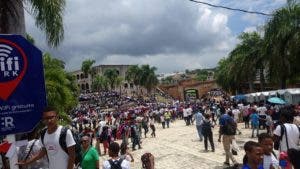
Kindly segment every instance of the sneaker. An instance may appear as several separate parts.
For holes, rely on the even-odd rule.
[[[230,166],[230,163],[229,162],[225,162],[222,164],[229,166]]]
[[[239,164],[237,163],[236,162],[233,166],[234,169],[238,169],[239,168]]]

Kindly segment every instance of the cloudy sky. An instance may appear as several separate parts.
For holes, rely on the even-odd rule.
[[[148,64],[158,68],[158,73],[168,73],[176,71],[182,71],[186,69],[205,68],[211,68],[216,66],[220,58],[226,57],[232,48],[238,43],[237,36],[242,32],[255,30],[260,26],[267,22],[268,17],[260,15],[255,15],[215,8],[195,3],[188,0],[66,0],[66,8],[64,14],[64,20],[65,38],[58,48],[48,48],[43,32],[36,28],[33,18],[27,12],[26,17],[26,28],[28,33],[36,39],[36,44],[42,51],[51,53],[52,55],[65,61],[67,69],[70,71],[80,69],[82,61],[88,59],[92,59],[96,60],[96,65],[101,64]],[[207,0],[205,1],[218,5],[223,5],[231,7],[270,13],[281,6],[285,5],[286,0]]]

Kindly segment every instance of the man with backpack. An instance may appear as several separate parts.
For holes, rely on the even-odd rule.
[[[112,157],[108,160],[104,161],[103,165],[103,169],[130,169],[130,162],[125,159],[121,159],[119,156],[119,152],[120,148],[119,144],[116,142],[112,142],[109,146],[109,156]]]
[[[42,119],[47,127],[44,133],[41,133],[40,141],[42,144],[42,149],[38,154],[27,160],[18,162],[17,164],[22,166],[30,164],[39,159],[47,155],[49,162],[49,169],[73,169],[75,162],[75,155],[76,157],[75,148],[76,142],[75,142],[71,131],[68,128],[65,133],[64,140],[60,139],[63,138],[61,133],[67,128],[62,126],[58,125],[58,115],[57,111],[53,108],[48,107],[44,110]],[[65,145],[60,145],[63,143]]]
[[[220,119],[220,130],[222,137],[223,135],[223,141],[222,139],[223,144],[224,152],[225,150],[226,159],[224,163],[224,164],[230,166],[229,159],[231,159],[234,165],[234,167],[238,166],[238,164],[231,151],[231,146],[230,146],[232,142],[235,138],[236,130],[236,123],[234,122],[233,115],[231,111],[229,111],[226,115],[226,113],[221,116]]]

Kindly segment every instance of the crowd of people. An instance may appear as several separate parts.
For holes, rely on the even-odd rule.
[[[184,120],[186,126],[195,126],[200,142],[204,142],[205,151],[208,152],[208,141],[212,152],[215,152],[213,133],[213,128],[219,128],[218,142],[222,142],[225,153],[224,167],[251,169],[262,169],[285,168],[290,169],[292,165],[296,169],[300,168],[299,163],[294,155],[299,155],[299,118],[300,106],[290,106],[274,105],[266,103],[249,103],[232,101],[223,91],[211,91],[201,99],[196,101],[182,102],[173,100],[167,103],[159,103],[154,95],[146,97],[130,97],[120,95],[116,92],[93,93],[81,96],[81,102],[71,113],[72,124],[69,129],[58,124],[59,118],[56,109],[48,107],[44,111],[42,120],[47,128],[38,136],[38,130],[34,131],[28,135],[29,143],[19,149],[18,158],[20,162],[16,163],[23,168],[52,169],[64,168],[71,169],[75,166],[85,169],[95,169],[100,168],[99,155],[109,155],[110,159],[101,163],[104,169],[117,168],[130,169],[130,163],[136,160],[130,153],[138,149],[142,149],[142,138],[156,137],[156,127],[160,124],[162,129],[166,130],[172,126],[172,122],[178,120]],[[236,140],[242,133],[238,126],[242,121],[246,129],[252,130],[251,140],[244,144],[245,155],[243,162],[238,162],[235,157],[237,147]],[[145,153],[141,158],[143,168],[154,169],[154,156],[150,153]],[[255,136],[258,140],[254,141]]]

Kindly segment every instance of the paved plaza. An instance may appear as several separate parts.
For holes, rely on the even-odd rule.
[[[196,169],[220,169],[224,168],[223,163],[225,160],[225,156],[222,143],[217,142],[218,136],[218,131],[219,127],[217,126],[213,129],[214,137],[215,148],[216,148],[215,152],[204,152],[204,143],[199,141],[197,134],[195,125],[186,126],[183,120],[178,120],[175,122],[171,123],[170,128],[163,129],[158,123],[156,126],[157,132],[156,130],[157,137],[155,138],[148,137],[142,139],[142,149],[132,152],[135,161],[131,165],[133,169],[141,169],[141,163],[140,158],[143,153],[147,152],[151,152],[155,157],[155,168],[158,169],[181,169],[185,168]],[[242,132],[242,135],[237,135],[236,138],[237,142],[241,149],[237,156],[235,156],[239,163],[242,163],[242,159],[244,155],[243,146],[246,141],[250,140],[251,133],[251,129],[244,129],[242,122],[238,125]],[[107,156],[101,156],[100,162],[102,166],[103,161],[109,157]],[[148,133],[149,137],[151,135]],[[256,141],[256,137],[254,140]],[[209,149],[210,151],[210,144]]]

